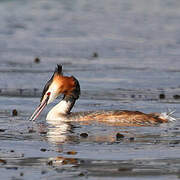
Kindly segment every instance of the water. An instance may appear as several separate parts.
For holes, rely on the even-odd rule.
[[[179,31],[180,5],[179,0],[129,1],[114,0],[84,1],[80,0],[72,1],[55,0],[49,1],[36,1],[18,0],[14,1],[0,1],[0,97],[0,173],[2,179],[90,179],[94,180],[101,179],[179,179],[180,163],[179,149],[180,139],[180,124],[178,120],[174,123],[164,124],[157,127],[119,127],[112,124],[106,124],[94,122],[88,123],[60,123],[55,126],[48,126],[45,121],[47,112],[59,99],[47,107],[36,123],[29,122],[28,119],[39,102],[42,89],[46,82],[51,76],[57,63],[63,64],[64,74],[75,76],[80,82],[82,93],[73,110],[74,111],[87,111],[103,109],[117,109],[140,110],[144,112],[162,112],[176,108],[175,116],[180,117],[180,85],[179,81],[180,71],[179,51],[180,45]],[[12,117],[12,109],[17,109],[19,116]],[[116,139],[116,133],[124,134],[124,139]],[[40,57],[40,63],[34,63],[34,57]],[[87,133],[88,137],[82,137],[81,133]]]

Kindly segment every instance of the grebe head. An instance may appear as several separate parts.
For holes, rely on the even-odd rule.
[[[57,65],[57,66],[52,77],[51,78],[46,84],[43,90],[40,102],[40,104],[31,117],[30,120],[35,120],[39,116],[42,111],[46,106],[48,104],[54,101],[59,95],[64,94],[64,97],[69,97],[75,99],[75,100],[79,98],[80,92],[80,86],[78,80],[72,76],[71,77],[63,76],[62,70],[62,66],[61,65]]]

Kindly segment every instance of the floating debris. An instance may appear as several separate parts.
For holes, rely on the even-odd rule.
[[[179,144],[180,142],[180,141],[176,140],[171,141],[169,144]]]
[[[172,97],[177,100],[178,99],[180,99],[180,95],[177,94]]]
[[[129,139],[130,141],[134,141],[136,139],[134,137],[130,137]]]
[[[13,109],[12,112],[12,116],[17,116],[18,115],[18,111],[15,109]]]
[[[80,136],[84,138],[87,138],[88,136],[88,134],[86,133],[81,133]]]
[[[5,129],[0,129],[0,132],[5,132],[7,130]]]
[[[40,58],[37,57],[34,59],[34,63],[40,63]]]
[[[20,176],[24,176],[24,173],[22,172],[21,171]]]
[[[41,174],[46,174],[48,172],[44,170],[43,171],[42,169]]]
[[[0,163],[5,164],[7,163],[6,160],[0,159]]]
[[[10,150],[10,152],[14,152],[14,150]]]
[[[116,140],[119,140],[124,138],[124,135],[119,133],[117,133],[116,136]]]
[[[84,176],[86,175],[82,172],[78,175],[82,177],[83,176]]]
[[[41,148],[40,151],[45,152],[48,150],[44,148]]]
[[[132,93],[131,98],[135,98],[135,95],[133,94]]]
[[[94,52],[92,56],[94,58],[98,58],[98,56],[99,56],[97,52]]]
[[[42,131],[42,132],[39,133],[42,134],[44,135],[48,133],[46,131]]]
[[[70,164],[77,164],[78,163],[77,159],[73,158],[64,158],[62,162],[63,165]]]
[[[6,169],[17,170],[18,170],[18,167],[6,167]]]
[[[131,167],[127,168],[129,167],[121,167],[117,170],[120,171],[131,171],[133,169]]]
[[[67,154],[70,155],[74,155],[78,153],[75,151],[68,151]]]
[[[160,95],[159,93],[159,99],[165,99],[165,94],[161,93]]]

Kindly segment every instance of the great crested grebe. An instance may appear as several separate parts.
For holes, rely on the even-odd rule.
[[[32,115],[30,119],[34,121],[40,114],[45,107],[54,100],[60,95],[63,94],[64,96],[62,100],[49,111],[46,118],[47,121],[92,121],[90,120],[105,122],[114,122],[121,126],[145,126],[156,125],[162,123],[166,123],[170,121],[174,121],[176,119],[170,115],[174,112],[166,113],[152,113],[148,114],[137,111],[120,110],[104,111],[87,112],[75,113],[70,113],[70,112],[74,105],[80,94],[80,86],[78,81],[75,77],[71,76],[72,77],[63,76],[62,71],[62,66],[58,64],[52,77],[46,84],[43,90],[41,99],[40,104]]]

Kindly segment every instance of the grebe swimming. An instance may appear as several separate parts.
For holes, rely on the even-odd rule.
[[[46,118],[47,121],[92,121],[90,120],[105,122],[114,122],[122,126],[145,126],[156,125],[162,123],[166,123],[170,121],[174,121],[176,119],[170,115],[174,112],[166,113],[152,113],[148,114],[137,111],[120,110],[104,111],[88,112],[74,113],[70,113],[70,112],[74,105],[80,94],[80,86],[78,81],[75,77],[71,76],[72,77],[63,76],[62,69],[62,65],[57,65],[57,66],[52,77],[46,84],[43,90],[41,99],[40,104],[32,115],[30,119],[34,121],[40,114],[45,107],[54,100],[60,95],[63,94],[64,96],[62,100],[49,111]]]

